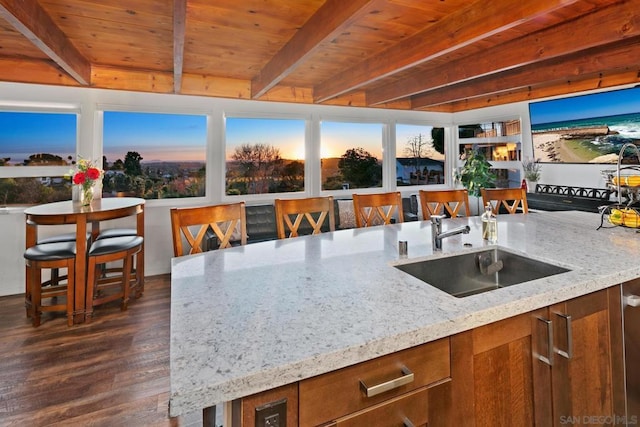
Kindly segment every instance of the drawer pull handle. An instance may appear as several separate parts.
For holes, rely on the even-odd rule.
[[[567,342],[567,347],[566,351],[558,349],[556,349],[556,352],[563,357],[570,360],[573,356],[572,341],[572,337],[571,316],[566,314],[556,313],[557,316],[563,318],[565,321],[566,326]]]
[[[403,375],[401,377],[379,384],[368,387],[364,381],[360,380],[360,385],[362,390],[366,395],[368,397],[372,397],[382,393],[402,386],[410,383],[414,381],[414,376],[413,372],[406,367],[403,366],[401,371]]]
[[[403,427],[415,427],[415,425],[409,419],[405,417],[403,421]]]
[[[541,361],[545,363],[550,366],[553,366],[553,347],[554,349],[553,326],[552,321],[538,317],[538,319],[546,325],[547,329],[547,343],[548,355],[544,356],[540,354],[537,354],[537,358]]]

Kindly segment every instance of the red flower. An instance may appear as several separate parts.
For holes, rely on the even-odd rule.
[[[74,184],[82,184],[86,181],[87,177],[84,172],[78,172],[73,176],[73,180]]]
[[[92,167],[91,167],[87,169],[86,173],[86,177],[91,180],[95,180],[99,178],[100,176],[100,170],[96,168]]]

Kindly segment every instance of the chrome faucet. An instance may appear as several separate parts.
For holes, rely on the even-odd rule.
[[[447,216],[441,215],[431,215],[432,238],[432,242],[433,250],[442,250],[442,240],[447,237],[453,236],[459,234],[468,234],[471,228],[467,225],[463,226],[443,232],[442,231],[442,219]]]

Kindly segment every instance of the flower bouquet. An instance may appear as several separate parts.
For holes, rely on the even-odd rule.
[[[94,193],[94,185],[98,180],[102,178],[104,171],[96,166],[90,161],[85,159],[79,158],[76,171],[71,171],[70,174],[72,183],[81,187],[81,194],[80,196],[82,205],[89,205],[93,199]]]

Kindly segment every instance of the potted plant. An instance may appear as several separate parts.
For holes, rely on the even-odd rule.
[[[477,201],[476,206],[476,214],[480,213],[480,197],[482,188],[491,188],[495,186],[496,174],[491,170],[492,166],[481,151],[477,148],[465,151],[465,164],[455,173],[454,178],[456,182],[461,184],[468,192],[470,197],[475,197]]]
[[[536,184],[540,178],[541,164],[539,163],[539,159],[534,160],[530,159],[526,159],[522,162],[524,177],[526,181],[528,190],[531,192],[535,192],[536,188]]]

